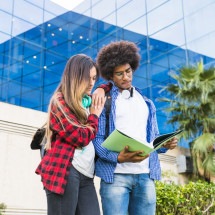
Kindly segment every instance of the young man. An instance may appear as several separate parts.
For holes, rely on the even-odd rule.
[[[127,147],[119,153],[108,150],[101,146],[106,137],[105,132],[106,121],[109,120],[109,135],[115,128],[130,136],[149,143],[153,141],[159,134],[156,117],[156,112],[155,107],[151,100],[145,97],[140,90],[132,85],[133,74],[139,65],[140,57],[137,46],[134,43],[126,41],[120,41],[118,42],[113,42],[101,49],[97,57],[97,63],[103,78],[111,82],[111,84],[99,86],[106,91],[110,90],[111,102],[111,110],[109,115],[109,119],[106,119],[105,108],[99,118],[99,129],[95,139],[93,141],[96,152],[99,157],[96,163],[96,175],[101,178],[100,195],[101,195],[103,214],[106,215],[137,215],[151,215],[155,214],[156,204],[156,196],[154,180],[159,180],[161,176],[161,172],[160,165],[157,153],[164,153],[169,149],[174,149],[177,145],[177,139],[175,138],[165,144],[165,146],[145,157],[139,156],[140,151],[130,153]]]

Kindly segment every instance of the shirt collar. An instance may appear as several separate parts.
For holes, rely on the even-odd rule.
[[[113,86],[112,87],[112,92],[117,93],[119,93],[119,89],[111,79],[110,83],[111,82]],[[136,87],[132,86],[134,90],[136,89],[134,88]]]

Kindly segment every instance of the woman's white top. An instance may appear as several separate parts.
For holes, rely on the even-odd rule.
[[[76,170],[77,170],[84,175],[88,177],[93,178],[94,176],[95,163],[94,161],[95,155],[95,151],[94,146],[92,142],[92,140],[89,144],[81,149],[75,149],[74,158],[73,156],[72,164]],[[89,110],[87,110],[88,112],[89,115]]]

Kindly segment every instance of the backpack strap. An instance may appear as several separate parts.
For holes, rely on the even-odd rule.
[[[111,102],[112,100],[110,95],[110,91],[105,94],[107,98],[104,107],[105,105],[105,108],[106,112],[105,111],[106,118],[105,133],[105,140],[108,136],[109,132],[109,118],[111,107]]]
[[[110,95],[110,91],[105,94],[105,95],[107,98],[104,106],[106,111],[105,114],[106,118],[105,133],[105,139],[108,137],[109,133],[109,116],[111,108],[111,100],[112,100]],[[98,158],[99,158],[97,154],[95,154],[95,160],[94,158],[95,162],[96,162]]]

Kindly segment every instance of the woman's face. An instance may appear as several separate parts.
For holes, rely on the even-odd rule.
[[[97,77],[97,72],[95,67],[93,67],[90,71],[90,77],[89,84],[88,88],[87,88],[85,93],[88,95],[90,95],[96,81]]]

